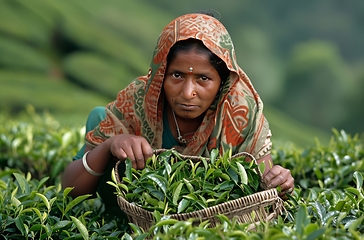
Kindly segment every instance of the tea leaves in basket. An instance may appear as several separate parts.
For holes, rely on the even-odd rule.
[[[254,169],[258,166],[253,162],[249,162],[245,161],[245,157],[239,157],[231,160],[231,152],[227,152],[222,156],[218,156],[218,151],[215,150],[211,152],[213,162],[203,158],[197,162],[187,158],[183,158],[174,150],[168,150],[156,155],[146,161],[146,167],[142,170],[133,169],[129,158],[125,162],[125,175],[122,179],[122,183],[117,184],[118,190],[118,194],[127,200],[127,201],[150,211],[156,210],[162,213],[175,213],[192,212],[203,209],[257,192],[259,187],[260,177]]]

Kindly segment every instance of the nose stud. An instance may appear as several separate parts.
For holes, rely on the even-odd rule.
[[[188,72],[190,74],[194,73],[193,72],[193,67],[189,67]]]

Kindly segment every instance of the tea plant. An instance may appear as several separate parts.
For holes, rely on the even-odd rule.
[[[334,129],[333,131],[334,135],[331,140],[329,146],[322,146],[317,139],[317,147],[311,147],[306,149],[300,150],[296,148],[274,149],[272,155],[274,162],[278,163],[287,168],[290,169],[295,178],[295,183],[306,190],[310,188],[331,189],[342,189],[353,184],[353,173],[356,171],[360,172],[364,174],[364,150],[361,144],[363,144],[358,135],[353,136],[347,135],[345,131],[338,131]]]
[[[106,237],[109,239],[117,239],[122,236],[127,228],[122,219],[108,219],[103,215],[104,207],[102,203],[97,199],[88,200],[90,195],[81,196],[74,199],[68,196],[69,192],[73,189],[68,188],[63,191],[60,184],[48,186],[46,185],[48,177],[39,180],[33,179],[29,173],[25,176],[10,170],[1,172],[0,185],[0,239],[74,239],[78,238],[89,239],[94,239],[97,237]]]
[[[28,114],[32,121],[24,122],[20,122],[9,119],[0,124],[0,169],[7,167],[15,169],[25,173],[30,172],[34,178],[39,180],[47,176],[50,182],[54,183],[75,154],[82,145],[84,136],[84,128],[71,128],[69,129],[63,128],[49,115],[45,114],[41,116],[36,114],[31,106],[28,106]]]

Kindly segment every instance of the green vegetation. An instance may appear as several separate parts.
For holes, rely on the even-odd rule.
[[[5,115],[0,116],[0,235],[1,239],[144,239],[152,234],[155,239],[320,239],[363,239],[364,227],[364,194],[363,185],[364,163],[364,147],[357,135],[351,136],[342,131],[334,131],[329,145],[323,145],[317,140],[316,146],[302,149],[292,146],[273,149],[274,163],[283,165],[291,170],[296,182],[294,194],[284,203],[287,210],[270,224],[263,224],[254,231],[248,231],[248,224],[238,224],[222,215],[218,217],[221,223],[215,227],[209,226],[208,222],[203,222],[196,226],[192,224],[192,220],[179,221],[154,213],[156,224],[148,231],[132,224],[128,225],[121,217],[109,215],[99,198],[91,198],[87,195],[73,199],[69,196],[70,188],[62,190],[60,183],[61,173],[82,144],[83,128],[79,127],[64,128],[50,115],[36,115],[30,108],[27,122],[12,119]]]
[[[364,36],[362,21],[364,2],[358,0],[347,4],[337,0],[291,2],[287,1],[249,1],[191,0],[175,2],[166,0],[114,1],[79,0],[61,1],[31,0],[0,0],[0,123],[0,239],[143,239],[151,234],[158,239],[364,239],[364,193],[363,189],[364,157],[362,120],[364,116],[361,110],[364,99],[362,92],[364,80],[362,40]],[[214,8],[231,34],[235,44],[239,64],[248,74],[265,103],[265,112],[273,133],[273,161],[290,169],[296,181],[295,193],[285,202],[286,212],[271,224],[263,224],[254,231],[247,231],[248,226],[218,215],[221,224],[213,228],[206,221],[197,226],[190,221],[176,221],[154,212],[156,223],[150,231],[124,222],[123,218],[110,215],[99,198],[91,198],[87,195],[72,199],[69,195],[70,189],[62,190],[60,183],[61,174],[83,143],[84,130],[83,125],[90,110],[113,100],[118,92],[132,80],[148,71],[150,58],[159,33],[168,22],[180,14]]]

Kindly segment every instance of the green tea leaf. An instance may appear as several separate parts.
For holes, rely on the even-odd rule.
[[[248,181],[248,179],[246,171],[244,167],[238,162],[236,162],[238,169],[238,173],[240,177],[241,181],[241,183],[247,185]]]
[[[36,191],[40,191],[39,190],[45,183],[49,178],[50,177],[44,177],[44,178],[40,180],[39,184],[37,186]]]
[[[308,225],[309,224],[309,220],[306,207],[307,206],[301,205],[298,210],[296,218],[296,230],[300,236],[303,236],[304,231],[304,227]]]
[[[213,171],[217,170],[213,168],[209,168],[205,176],[205,179],[209,179],[207,178],[213,173],[215,172]]]
[[[226,150],[225,154],[224,152],[222,159],[221,157],[221,162],[224,168],[228,168],[228,167],[230,164],[230,160],[232,156],[232,150],[230,147],[227,152]]]
[[[42,215],[38,208],[31,208],[37,215],[38,216],[41,221],[42,219]]]
[[[195,178],[205,179],[206,173],[206,169],[203,167],[198,167],[196,171],[195,177],[193,178],[197,179]]]
[[[183,178],[184,183],[186,184],[187,188],[188,189],[190,193],[194,193],[195,192],[194,188],[191,183],[187,179]]]
[[[24,224],[24,223],[21,216],[18,216],[15,220],[16,227],[18,228],[23,236],[27,236],[27,232],[25,227]]]
[[[353,174],[353,177],[356,184],[356,189],[357,187],[358,191],[361,191],[363,187],[363,177],[361,173],[357,171],[356,170]]]
[[[125,232],[121,239],[122,240],[134,240],[132,236],[126,232],[126,234]]]
[[[131,183],[132,179],[132,163],[130,159],[128,157],[125,161],[125,176]]]
[[[142,234],[142,230],[136,225],[132,223],[129,223],[130,228],[131,226],[132,231],[138,235],[141,235]]]
[[[176,188],[173,194],[173,204],[177,205],[178,204],[178,200],[180,197],[181,190],[184,184],[182,181]]]
[[[12,147],[14,152],[16,153],[16,149],[19,147],[23,140],[20,138],[15,138],[12,142]]]
[[[115,168],[112,168],[111,173],[111,180],[115,183],[117,183],[115,171]]]
[[[190,200],[183,198],[178,204],[177,213],[183,213],[185,209],[189,206],[190,202]]]
[[[225,173],[223,173],[219,176],[224,180],[229,181],[230,179],[229,175]]]
[[[158,155],[159,162],[169,161],[170,157],[171,159],[172,154],[177,157],[180,157],[177,151],[173,150],[169,149],[171,150],[167,150],[163,152]]]
[[[19,185],[22,192],[23,193],[29,193],[30,191],[29,185],[28,183],[24,177],[24,176],[18,173],[13,173],[13,174],[15,177]]]
[[[158,227],[166,225],[172,225],[178,223],[179,221],[175,219],[165,219],[167,220],[162,220],[155,224],[156,227]]]
[[[172,172],[172,168],[168,161],[165,159],[164,162],[164,170],[167,174],[166,178],[167,177],[170,176],[171,172]]]
[[[119,183],[120,184],[117,184],[118,187],[125,190],[127,192],[129,192],[129,189],[127,185]]]
[[[68,195],[73,189],[72,187],[68,187],[64,189],[63,194],[63,198],[66,198]]]
[[[63,149],[70,145],[73,137],[73,133],[71,131],[67,131],[69,132],[64,133],[62,137],[62,141],[61,148]]]
[[[152,189],[151,191],[150,189],[150,194],[155,197],[160,201],[164,201],[166,196],[162,191],[156,189]]]
[[[317,179],[323,179],[323,173],[322,173],[320,168],[318,167],[314,167],[313,169]]]
[[[343,211],[342,210],[345,205],[346,201],[344,200],[340,200],[336,203],[335,208],[335,210],[339,211]]]
[[[229,181],[225,181],[217,185],[212,189],[215,191],[220,191],[229,190],[233,189],[234,185],[235,185],[233,181],[229,180],[231,181],[227,180]]]
[[[192,193],[182,196],[186,199],[189,199],[195,201],[199,200],[198,199],[197,196],[193,193]]]
[[[55,223],[57,224],[53,225],[53,229],[54,231],[60,229],[64,228],[65,227],[71,223],[71,221],[67,220],[64,220],[60,221]]]
[[[349,188],[345,188],[344,191],[350,193],[354,194],[355,196],[360,197],[361,193],[360,190],[357,189],[352,187],[347,187]]]
[[[48,199],[42,194],[40,193],[36,193],[37,196],[41,198],[46,207],[49,212],[51,209]]]
[[[213,174],[215,178],[216,177],[220,177],[222,174],[223,173],[221,169],[216,169]]]
[[[53,230],[49,223],[45,223],[47,224],[44,226],[44,228],[46,231],[47,236],[50,237],[52,234]]]
[[[236,185],[238,185],[239,177],[237,173],[237,169],[235,167],[231,166],[230,166],[227,171],[227,173],[230,177],[232,181],[233,180]]]
[[[266,165],[264,161],[262,161],[262,162],[258,164],[258,169],[260,174],[263,175],[265,171]]]
[[[195,163],[191,160],[189,160],[189,162],[191,166],[191,177],[194,178],[196,174],[196,170],[198,166],[200,163],[201,162],[197,162]]]
[[[209,164],[208,164],[206,159],[205,158],[201,158],[203,159],[200,161],[202,161],[204,166],[204,170],[207,171],[209,168]]]
[[[32,226],[31,226],[29,230],[34,232],[39,231],[43,228],[44,228],[44,225],[40,224],[36,224]]]
[[[219,150],[215,148],[216,149],[212,149],[210,155],[210,161],[213,165],[214,163],[215,165],[216,159],[217,158],[219,154]]]
[[[167,192],[167,186],[168,184],[166,179],[158,175],[153,173],[154,174],[147,174],[143,176],[141,176],[143,177],[139,180],[142,181],[142,178],[146,177],[150,179],[158,185],[165,195]]]
[[[349,231],[353,232],[354,231],[355,231],[361,226],[364,219],[364,215],[361,216],[361,217],[351,222],[349,222],[351,223],[345,226],[348,227]]]
[[[159,202],[159,206],[163,209],[163,213],[164,215],[168,215],[168,214],[171,210],[171,208],[169,208],[169,202],[167,201],[166,203],[162,202]]]
[[[215,202],[215,205],[222,203],[225,203],[227,201],[227,197],[229,193],[229,191],[224,191],[218,198]]]
[[[70,216],[72,220],[72,221],[80,232],[83,238],[83,239],[88,240],[89,238],[89,234],[87,229],[83,223],[78,219],[76,217]]]
[[[203,229],[197,228],[194,232],[200,236],[204,238],[202,239],[210,239],[215,237],[216,236],[215,233],[214,234],[211,230],[207,229]]]
[[[147,192],[143,192],[142,196],[143,196],[147,203],[154,207],[160,206],[159,205],[159,201],[156,199],[150,196]]]
[[[86,194],[88,195],[83,195],[79,196],[74,199],[66,206],[64,214],[65,214],[74,207],[81,202],[88,198],[92,196],[92,194]]]

